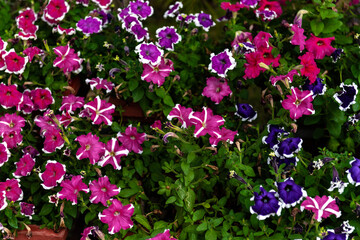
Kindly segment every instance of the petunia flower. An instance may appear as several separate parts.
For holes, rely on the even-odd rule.
[[[87,240],[92,239],[88,236],[93,235],[93,231],[97,228],[95,226],[91,226],[86,228],[85,228],[81,234],[82,238],[81,236],[80,240]]]
[[[2,57],[4,60],[6,66],[6,70],[4,70],[8,73],[21,74],[24,72],[27,62],[28,64],[29,59],[26,55],[26,57],[22,57],[17,54],[14,49],[9,50],[9,51],[2,55]]]
[[[19,160],[20,161],[13,163],[16,165],[16,169],[13,175],[15,178],[19,178],[30,175],[35,165],[35,159],[32,158],[30,154],[26,153],[28,154],[24,154]]]
[[[40,179],[44,182],[40,185],[42,185],[44,189],[48,190],[57,186],[57,183],[61,183],[63,179],[66,172],[66,166],[54,160],[48,160],[45,166],[45,170],[44,172],[39,174]]]
[[[71,180],[67,179],[63,180],[60,185],[62,188],[58,194],[59,199],[65,199],[72,202],[72,206],[77,204],[78,196],[79,196],[81,191],[87,193],[89,192],[89,189],[87,185],[82,181],[83,177],[80,175],[76,175],[71,178]]]
[[[273,67],[277,67],[279,66],[279,62],[281,55],[279,54],[278,53],[277,57],[274,57],[271,52],[272,52],[273,47],[269,46],[271,47],[265,48],[264,48],[260,51],[262,55],[262,62],[269,66],[271,65]]]
[[[268,124],[267,127],[268,135],[263,137],[262,139],[262,143],[270,145],[268,146],[273,149],[273,147],[279,143],[279,138],[281,138],[283,136],[289,135],[289,133],[285,131],[283,127],[280,127],[276,125]]]
[[[3,134],[3,142],[6,142],[9,149],[15,148],[16,147],[22,143],[22,141],[23,137],[21,133],[17,131],[11,131]]]
[[[260,194],[256,192],[254,192],[254,196],[249,200],[256,202],[255,203],[254,205],[250,207],[250,211],[253,215],[254,214],[256,213],[259,220],[263,220],[271,216],[277,215],[280,216],[282,208],[280,203],[277,198],[276,199],[277,193],[273,190],[272,190],[268,192],[261,186],[260,187]]]
[[[153,7],[152,8],[149,4],[149,1],[135,0],[137,1],[130,1],[129,5],[129,9],[132,14],[135,14],[140,17],[141,20],[144,20],[151,16],[152,16],[153,12],[154,12]]]
[[[326,84],[323,83],[324,80],[320,78],[316,78],[315,83],[314,81],[311,85],[309,79],[306,80],[304,85],[302,87],[303,90],[307,90],[311,91],[314,97],[318,95],[324,95],[326,91]]]
[[[290,116],[293,120],[297,120],[298,119],[304,115],[311,115],[315,113],[315,111],[311,102],[313,101],[313,93],[307,90],[302,91],[297,88],[292,87],[291,89],[292,95],[286,95],[287,99],[283,100],[282,103],[282,107],[285,109],[290,111]]]
[[[187,108],[180,105],[181,104],[176,104],[174,108],[170,111],[167,117],[167,118],[170,122],[173,118],[177,118],[180,123],[182,124],[181,127],[183,128],[187,128],[193,125],[193,124],[189,118],[190,113],[193,111],[191,108]]]
[[[343,53],[344,55],[344,50],[340,48],[338,48],[331,54],[332,60],[333,58],[333,63],[336,63],[340,58]]]
[[[196,15],[192,14],[186,14],[180,13],[182,14],[178,14],[176,18],[176,21],[181,22],[185,22],[183,23],[189,24],[195,21],[196,17]]]
[[[31,98],[34,104],[34,108],[37,110],[43,111],[47,109],[49,105],[53,104],[55,101],[53,97],[52,98],[52,93],[50,89],[48,88],[43,89],[39,88],[35,88],[37,89],[31,91]]]
[[[253,43],[259,52],[260,51],[263,49],[265,49],[269,48],[270,44],[269,43],[269,39],[273,37],[272,36],[270,33],[262,31],[260,31],[254,38]]]
[[[30,203],[22,202],[20,202],[20,211],[21,215],[28,217],[30,218],[28,219],[32,219],[32,215],[34,215],[35,214],[34,209],[35,209],[35,205]]]
[[[76,26],[76,30],[81,32],[86,36],[90,36],[91,34],[98,33],[102,31],[102,22],[99,18],[95,17],[88,16],[84,19],[81,19],[77,22]]]
[[[235,115],[236,115],[241,118],[242,121],[247,121],[251,122],[257,118],[257,113],[250,104],[244,103],[237,103],[235,106],[236,110]]]
[[[340,92],[335,93],[333,97],[340,105],[339,104],[339,109],[342,111],[347,111],[350,107],[352,105],[356,103],[355,98],[356,100],[356,96],[358,93],[358,87],[355,83],[349,84],[340,83],[340,88],[342,88],[342,91]]]
[[[231,144],[233,144],[235,136],[239,133],[237,131],[233,131],[225,128],[226,127],[224,127],[217,131],[210,132],[210,136],[209,141],[212,147],[216,147],[220,141],[227,142]]]
[[[249,79],[255,78],[259,76],[262,71],[263,73],[266,69],[259,66],[259,63],[263,62],[263,56],[261,52],[257,51],[255,52],[253,52],[245,54],[245,58],[247,62],[247,63],[244,64],[245,68],[245,75],[242,77],[245,79]]]
[[[218,76],[223,77],[225,78],[227,71],[234,69],[236,65],[236,61],[235,60],[232,56],[232,53],[227,49],[224,50],[224,51],[216,55],[213,53],[211,53],[210,60],[211,61],[208,67],[208,69],[217,74]]]
[[[108,9],[112,2],[112,0],[91,0],[98,5],[101,9]]]
[[[43,50],[38,48],[39,47],[33,46],[35,47],[30,47],[25,49],[23,52],[23,53],[29,57],[29,62],[31,63],[34,57],[36,56],[40,56],[44,54],[44,51]]]
[[[64,96],[63,97],[61,107],[60,106],[59,110],[64,112],[64,111],[69,113],[74,114],[74,111],[79,108],[83,107],[85,103],[84,102],[84,97],[81,97],[75,96],[71,94],[72,95]]]
[[[137,42],[141,42],[145,40],[145,39],[149,39],[149,35],[148,28],[146,27],[144,27],[140,24],[136,23],[131,26],[132,27],[127,28],[127,31],[134,35]]]
[[[82,160],[80,159],[89,158],[91,164],[96,164],[103,155],[105,151],[104,148],[104,143],[100,142],[99,141],[99,137],[89,132],[87,135],[81,135],[76,138],[75,141],[78,141],[81,147],[77,150],[76,155],[77,159]]]
[[[111,184],[107,176],[104,176],[90,182],[89,186],[90,192],[91,190],[90,202],[93,203],[99,203],[101,202],[104,206],[108,206],[107,201],[111,199],[113,197],[119,194],[121,188],[113,184]]]
[[[15,113],[12,114],[6,113],[1,117],[0,118],[0,134],[2,137],[4,133],[8,133],[14,131],[18,132],[20,133],[25,125],[25,119]]]
[[[57,129],[57,126],[53,119],[50,116],[50,110],[48,110],[44,112],[43,116],[38,115],[36,116],[34,121],[36,125],[40,128],[40,135],[42,135],[43,136],[47,130]]]
[[[212,109],[204,107],[202,112],[191,112],[189,115],[189,120],[195,125],[194,136],[194,137],[198,137],[203,136],[214,131],[217,131],[221,125],[223,125],[225,121],[221,116],[217,115],[213,115]]]
[[[22,94],[17,90],[17,86],[16,84],[10,85],[6,85],[2,83],[0,85],[0,103],[3,108],[7,109],[11,107],[17,106],[21,100]]]
[[[273,13],[274,17],[270,19],[271,21],[271,19],[280,17],[280,16],[282,13],[282,9],[279,2],[278,1],[274,1],[260,0],[259,4],[259,8],[255,11],[257,12],[268,11]]]
[[[100,220],[100,221],[106,224],[108,224],[108,228],[109,234],[114,234],[118,232],[122,229],[126,230],[133,227],[133,223],[131,219],[132,214],[133,216],[134,210],[134,205],[130,204],[124,206],[119,200],[115,199],[113,199],[112,201],[111,199],[111,204],[106,210],[105,208],[101,214],[100,212],[98,216]]]
[[[207,85],[203,90],[202,95],[207,97],[211,99],[211,101],[215,102],[215,104],[219,104],[225,96],[229,96],[233,93],[228,85],[226,80],[215,78],[217,77],[211,77],[206,80]]]
[[[320,70],[317,66],[315,61],[314,60],[314,56],[311,52],[307,52],[303,55],[298,57],[301,61],[301,65],[304,67],[300,69],[300,71],[302,76],[305,76],[309,78],[311,84],[315,82],[318,74],[320,73]]]
[[[258,1],[260,0],[241,0],[240,3],[246,6],[251,8],[255,8],[258,4]]]
[[[91,90],[98,89],[98,90],[103,89],[107,90],[106,91],[106,93],[110,93],[114,87],[115,86],[112,82],[102,78],[96,77],[97,78],[87,79],[86,78],[85,82],[90,85]]]
[[[82,68],[81,62],[82,64],[83,60],[83,59],[79,57],[79,53],[75,53],[75,49],[71,49],[69,45],[65,45],[67,46],[59,46],[54,48],[55,53],[58,57],[54,59],[53,65],[54,67],[58,67],[63,70],[64,73],[71,72],[77,73],[81,72]]]
[[[100,124],[103,122],[107,125],[111,126],[112,124],[112,114],[114,113],[115,109],[115,105],[112,104],[105,101],[106,100],[101,100],[99,96],[98,96],[92,101],[91,101],[84,105],[84,109],[89,111],[92,122],[92,124]]]
[[[359,186],[360,184],[360,159],[354,157],[354,158],[350,163],[350,164],[352,167],[346,171],[347,175],[347,177],[350,183],[356,186]]]
[[[339,177],[338,171],[336,169],[334,165],[333,167],[333,172],[332,170],[333,176],[332,181],[330,183],[331,185],[328,191],[334,191],[337,187],[339,194],[342,194],[345,188],[350,183],[344,183]]]
[[[0,167],[4,165],[4,163],[8,161],[10,156],[11,156],[11,154],[9,150],[8,149],[7,144],[6,142],[2,142],[1,144],[0,142]]]
[[[277,13],[273,10],[271,10],[267,8],[260,10],[260,8],[258,9],[256,9],[255,12],[257,18],[261,18],[264,21],[269,21],[274,19],[278,17]]]
[[[335,233],[334,230],[327,230],[327,235],[323,238],[321,239],[324,240],[347,240],[348,238],[346,234],[340,233]],[[317,240],[319,239],[321,238],[317,238]]]
[[[4,210],[8,205],[7,200],[5,195],[6,191],[1,191],[0,194],[0,211]]]
[[[32,112],[35,108],[34,104],[31,98],[31,91],[28,89],[26,89],[23,93],[16,107],[16,110],[20,112],[20,111],[24,114],[28,114],[32,113]]]
[[[122,21],[122,28],[127,30],[127,31],[131,30],[131,27],[137,25],[143,26],[141,25],[143,24],[139,21],[138,16],[137,16],[133,14],[129,14],[131,15],[126,15],[123,20],[122,18],[120,21]]]
[[[294,33],[291,39],[290,43],[293,45],[298,45],[300,49],[300,51],[301,53],[304,49],[306,42],[305,43],[306,36],[304,34],[304,29],[295,24],[293,24],[291,28],[291,29]]]
[[[159,49],[155,44],[151,43],[147,44],[148,43],[142,43],[138,45],[137,45],[135,49],[135,52],[138,53],[140,58],[139,61],[144,64],[149,64],[156,65],[160,63],[163,55],[164,54],[163,50]]]
[[[98,165],[102,167],[111,164],[115,170],[120,170],[121,168],[120,161],[121,163],[121,157],[123,156],[127,156],[129,152],[126,148],[122,146],[120,147],[117,139],[116,138],[112,138],[106,143],[105,148],[105,152],[103,156],[98,163]]]
[[[31,157],[34,158],[37,156],[41,155],[40,154],[33,146],[30,145],[26,146],[26,147],[22,149],[22,152],[25,154],[30,154]]]
[[[0,37],[0,52],[5,51],[6,51],[6,48],[8,43],[5,41]]]
[[[306,41],[306,46],[305,44],[306,49],[314,55],[315,59],[322,59],[326,56],[331,56],[331,55],[336,49],[331,46],[331,42],[336,39],[334,38],[336,37],[324,38],[319,38],[315,36],[311,33],[311,37]]]
[[[301,138],[297,137],[293,138],[288,138],[283,140],[279,143],[273,146],[274,151],[276,156],[279,157],[284,157],[289,158],[294,157],[294,154],[299,152],[302,147],[303,140]]]
[[[141,154],[143,151],[141,144],[145,141],[146,137],[146,134],[144,133],[138,133],[136,127],[133,127],[131,124],[126,128],[125,133],[118,132],[117,137],[117,138],[127,150],[129,150],[130,153],[132,151],[138,154]]]
[[[0,192],[5,191],[5,195],[7,199],[7,200],[15,202],[16,201],[21,201],[23,198],[23,192],[20,186],[20,180],[18,179],[8,179],[4,182],[0,182]]]
[[[61,35],[74,35],[76,33],[76,29],[72,28],[63,28],[59,25],[58,25],[56,26],[52,29],[53,34],[54,33],[56,32],[59,33]]]
[[[147,64],[143,64],[143,72],[141,76],[141,79],[146,81],[147,82],[151,82],[158,85],[159,87],[165,82],[165,78],[169,76],[172,71],[174,70],[173,66],[173,62],[169,59],[166,59],[162,57],[161,60],[160,64],[152,65],[151,63]]]
[[[168,229],[164,229],[166,230],[162,233],[157,234],[155,237],[148,239],[149,240],[178,240],[176,239],[171,237],[170,232],[170,230]]]
[[[65,15],[70,9],[70,7],[68,3],[64,0],[50,0],[48,4],[45,8],[44,12],[45,16],[51,20],[56,21],[62,21],[65,16]]]
[[[284,182],[279,182],[275,183],[278,189],[279,198],[282,203],[282,207],[284,208],[288,208],[293,207],[299,203],[305,197],[307,197],[307,193],[303,188],[296,184],[292,178],[291,177],[286,179],[285,178]]]
[[[338,219],[341,215],[341,211],[339,211],[339,207],[337,206],[336,201],[332,197],[324,196],[321,197],[319,196],[314,197],[316,198],[306,197],[306,200],[303,201],[301,205],[301,212],[305,209],[311,211],[316,214],[315,215],[315,219],[319,222],[323,219],[324,219],[330,216],[331,215],[335,215]]]
[[[209,14],[203,13],[203,11],[200,12],[202,13],[199,13],[195,14],[195,17],[194,22],[197,27],[201,27],[207,32],[209,31],[210,27],[215,26],[215,22],[211,19],[211,15]]]
[[[61,149],[64,145],[65,142],[63,138],[60,133],[60,130],[56,129],[57,128],[51,128],[53,129],[48,129],[44,134],[45,139],[44,141],[44,145],[43,149],[42,149],[44,153],[52,153],[56,151],[56,149]]]
[[[180,9],[184,7],[183,6],[182,2],[176,1],[175,3],[169,6],[167,12],[166,10],[163,16],[166,20],[167,17],[173,18],[178,14]]]
[[[289,82],[290,84],[293,80],[293,78],[295,75],[299,76],[299,72],[298,74],[297,70],[294,69],[290,71],[286,75],[272,76],[271,75],[270,80],[273,86],[275,86],[278,81],[279,81],[283,82],[285,86],[289,86]],[[308,89],[303,89],[306,90],[310,90]]]
[[[169,27],[165,26],[156,30],[156,36],[158,39],[157,45],[167,50],[173,51],[174,49],[174,45],[180,42],[182,38],[180,34],[177,33],[175,28],[172,26]]]

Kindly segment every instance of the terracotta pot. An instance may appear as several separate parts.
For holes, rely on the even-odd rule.
[[[27,236],[28,231],[26,229],[18,231],[15,240],[62,240],[66,240],[68,233],[68,229],[60,229],[59,232],[54,232],[53,230],[44,228],[42,229],[37,225],[29,225],[30,229],[31,228],[32,235],[29,239]]]

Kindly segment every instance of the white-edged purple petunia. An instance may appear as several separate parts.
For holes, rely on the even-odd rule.
[[[21,215],[28,217],[30,218],[28,219],[32,219],[32,215],[34,215],[35,214],[34,209],[35,209],[35,205],[30,203],[22,202],[20,202],[20,211]]]
[[[340,88],[342,88],[342,91],[338,93],[335,93],[333,97],[340,105],[339,104],[339,108],[341,111],[345,111],[349,109],[351,105],[355,104],[356,103],[355,99],[358,92],[358,87],[355,83],[349,84],[340,83]]]
[[[2,57],[5,63],[6,67],[6,68],[5,72],[10,73],[17,74],[21,74],[24,72],[27,62],[28,64],[29,59],[26,55],[26,57],[22,57],[17,54],[14,49],[10,49],[9,51],[2,55]]]
[[[95,17],[88,16],[84,19],[81,19],[77,22],[76,26],[76,30],[81,32],[86,36],[90,36],[91,34],[98,33],[102,31],[102,22],[99,18]]]
[[[91,0],[98,5],[101,9],[108,9],[110,5],[112,2],[112,0]]]
[[[169,6],[167,11],[166,11],[163,16],[166,20],[167,17],[174,18],[178,13],[179,15],[179,10],[184,7],[183,6],[182,2],[176,1],[175,3]]]
[[[81,97],[75,96],[71,94],[72,95],[65,96],[63,97],[61,106],[59,109],[60,111],[67,112],[73,114],[75,110],[84,106],[84,97]]]
[[[280,216],[282,209],[281,204],[277,198],[277,194],[274,190],[270,190],[268,193],[261,185],[260,187],[260,194],[256,192],[254,192],[254,196],[249,200],[256,202],[255,203],[254,205],[250,207],[250,211],[253,215],[254,214],[256,213],[259,220],[263,220],[271,216],[277,215]]]
[[[250,104],[244,103],[237,103],[235,106],[236,110],[235,115],[239,116],[242,120],[243,121],[248,121],[250,122],[256,119],[257,117],[257,113]]]
[[[63,179],[66,172],[66,166],[54,160],[48,160],[45,166],[45,170],[44,172],[39,174],[40,179],[44,182],[40,185],[42,185],[44,189],[49,189],[53,188],[57,186],[57,183],[61,183]]]
[[[278,157],[284,157],[289,158],[294,157],[294,154],[299,152],[302,147],[303,140],[302,139],[298,137],[293,137],[295,138],[288,138],[283,140],[278,144],[273,147],[275,152],[275,155]]]
[[[309,79],[306,80],[304,85],[302,87],[303,90],[308,90],[312,92],[313,96],[314,97],[318,95],[324,95],[326,91],[327,88],[325,83],[323,83],[324,80],[320,78],[316,78],[315,83],[314,81],[311,85]]]
[[[4,182],[0,182],[0,192],[5,192],[5,197],[6,195],[7,200],[15,202],[16,201],[21,201],[23,198],[23,192],[20,185],[20,180],[18,179],[14,179],[14,178],[12,179],[6,179],[6,181]]]
[[[141,63],[146,64],[151,63],[152,65],[156,65],[160,63],[163,55],[164,54],[163,50],[158,48],[155,44],[151,43],[142,43],[136,46],[135,52],[139,54],[139,60]]]
[[[195,14],[195,17],[194,22],[197,27],[201,27],[207,32],[209,31],[210,27],[215,26],[215,22],[211,19],[211,15],[209,14],[203,13],[203,11],[200,12],[202,13],[199,13]]]
[[[156,30],[156,36],[158,39],[157,45],[167,50],[173,51],[174,49],[174,45],[180,42],[182,39],[181,35],[177,33],[175,28],[173,26],[167,27],[169,26],[165,26]]]
[[[288,208],[293,207],[299,203],[301,202],[304,197],[307,197],[307,193],[303,188],[296,184],[292,178],[291,177],[286,179],[285,178],[284,182],[278,182],[274,184],[277,186],[278,190],[279,197],[283,208]]]
[[[112,124],[112,114],[114,113],[115,109],[115,105],[107,102],[105,100],[101,100],[99,96],[97,96],[94,100],[84,105],[84,109],[89,111],[92,122],[92,124],[100,124],[103,122],[107,125],[111,126]]]
[[[344,190],[347,186],[350,183],[344,183],[340,178],[338,172],[335,167],[334,165],[333,168],[333,177],[331,182],[330,183],[331,185],[328,191],[335,191],[333,190],[338,189],[339,194],[342,194]]]
[[[347,177],[350,183],[356,186],[359,186],[360,184],[360,159],[354,157],[354,158],[350,163],[350,165],[352,166],[349,170],[345,171],[347,172]]]
[[[140,17],[141,20],[144,20],[151,16],[154,12],[154,8],[149,5],[149,1],[135,0],[137,1],[130,1],[129,5],[130,11],[133,14],[135,14]]]
[[[225,78],[226,76],[227,71],[234,69],[236,65],[236,62],[232,55],[232,53],[227,49],[224,50],[224,51],[216,55],[213,53],[211,53],[210,60],[211,61],[208,67],[208,69],[215,73],[219,76]]]
[[[270,148],[273,148],[273,146],[279,143],[279,138],[283,137],[281,136],[289,135],[289,133],[285,131],[283,127],[280,127],[276,125],[268,124],[267,127],[268,135],[263,137],[262,140],[262,141],[264,144],[268,144]]]
[[[147,27],[143,27],[141,24],[137,23],[133,24],[132,23],[131,27],[127,28],[127,31],[131,33],[135,36],[135,40],[138,42],[141,42],[145,40],[145,39],[149,39],[149,34],[148,29]]]

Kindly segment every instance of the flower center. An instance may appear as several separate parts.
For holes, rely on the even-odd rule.
[[[6,96],[11,96],[11,92],[9,91],[7,91]]]
[[[121,214],[117,211],[115,211],[114,214],[114,216],[117,216]]]
[[[216,93],[219,93],[221,89],[220,88],[219,86],[217,89],[216,87]]]
[[[145,52],[146,56],[149,56],[150,53],[149,50],[146,50]]]
[[[102,193],[103,192],[107,192],[107,190],[104,186],[103,188],[101,188]]]
[[[12,122],[10,122],[9,127],[12,128],[13,128],[15,124]]]
[[[290,192],[292,190],[292,186],[291,185],[287,185],[285,188],[286,193],[287,192]]]
[[[156,66],[156,68],[155,66],[153,70],[156,72],[160,72],[158,71],[160,70],[158,66]]]
[[[115,152],[112,151],[112,153],[111,151],[109,155],[112,157],[116,156],[115,155]]]
[[[264,58],[268,58],[269,57],[269,53],[264,53],[263,56]]]
[[[130,136],[131,141],[132,140],[135,140],[136,139],[135,136]]]
[[[319,41],[318,40],[317,45],[320,46],[324,45],[324,42],[323,41]]]
[[[268,203],[270,199],[267,197],[263,197],[261,201],[264,203]]]
[[[90,149],[90,145],[86,145],[85,149],[88,150]]]
[[[171,39],[172,37],[172,35],[171,34],[167,34],[166,37],[166,38]]]
[[[297,106],[300,105],[301,102],[298,98],[295,102],[296,107]]]

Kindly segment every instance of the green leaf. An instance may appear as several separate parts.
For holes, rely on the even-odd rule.
[[[54,80],[53,78],[53,74],[52,73],[48,73],[48,74],[45,79],[46,86],[49,86],[49,88],[52,84]]]
[[[28,66],[23,73],[24,74],[22,74],[25,80],[27,80],[29,75],[30,69]]]
[[[45,203],[41,210],[39,214],[40,216],[44,216],[50,214],[50,213],[53,209],[53,206],[55,205],[51,204],[47,203],[46,205]]]
[[[143,98],[144,94],[144,89],[142,88],[136,88],[132,93],[133,101],[136,102],[140,101]]]
[[[161,98],[164,98],[166,94],[166,93],[163,87],[159,87],[161,88],[157,88],[155,91],[156,95]]]
[[[76,205],[68,204],[67,205],[64,209],[64,212],[74,218],[76,218],[77,214],[77,207]]]
[[[171,95],[166,95],[163,100],[164,104],[165,104],[171,107],[174,107],[175,105],[171,97],[169,96]]]
[[[138,86],[139,85],[139,81],[137,80],[133,80],[135,79],[131,80],[130,80],[128,84],[129,85],[129,89],[130,91],[134,91]]]
[[[195,211],[192,218],[194,220],[192,221],[197,221],[203,218],[205,214],[205,210],[201,209],[196,211]]]
[[[256,176],[254,171],[253,168],[252,168],[249,166],[245,166],[245,168],[244,172],[247,176],[251,177],[255,177]]]
[[[194,159],[195,161],[196,156],[197,155],[193,152],[190,152],[187,157],[187,162],[190,164]]]
[[[151,230],[151,227],[148,221],[145,216],[141,215],[135,215],[133,218],[139,223],[145,227],[146,229]]]
[[[320,9],[320,15],[322,19],[331,18],[337,18],[339,14],[336,12],[330,9]]]
[[[163,229],[167,227],[168,223],[164,221],[156,221],[154,224],[154,230],[157,229]]]
[[[272,56],[276,58],[279,54],[280,52],[278,48],[273,48],[271,52],[271,54],[274,55]]]
[[[134,163],[135,170],[137,171],[139,175],[143,175],[144,171],[144,168],[143,161],[139,159],[136,159]]]
[[[193,209],[195,201],[196,196],[194,191],[192,189],[188,188],[188,192],[187,190],[184,200],[185,206],[184,206],[186,211],[191,212],[193,211]]]
[[[212,222],[212,226],[215,227],[219,225],[223,222],[223,218],[215,218],[217,219],[213,219]]]
[[[97,212],[88,212],[85,216],[85,223],[87,226],[89,222],[97,217],[98,213],[97,215]]]
[[[324,23],[318,19],[315,19],[310,22],[312,32],[317,36],[323,31],[324,27]]]
[[[217,234],[215,230],[214,229],[210,229],[206,232],[205,236],[205,240],[216,240],[217,238]]]
[[[40,188],[40,184],[31,184],[30,191],[31,189],[31,194],[33,194]]]
[[[175,202],[176,201],[176,197],[174,196],[170,196],[172,197],[168,198],[165,204],[170,204]]]
[[[337,122],[331,120],[327,122],[327,128],[330,134],[331,135],[336,138],[340,136],[342,127],[342,125]]]
[[[190,164],[186,163],[187,162],[182,162],[181,164],[181,168],[183,171],[186,176],[189,172],[190,168]]]
[[[122,189],[119,194],[120,197],[124,198],[128,198],[134,195],[139,192],[139,189]]]
[[[11,227],[17,229],[18,227],[18,221],[16,217],[14,216],[10,218],[8,218],[8,222]]]
[[[324,27],[322,31],[324,33],[331,33],[335,31],[341,27],[342,26],[342,22],[336,19],[327,19],[325,20],[324,21]]]
[[[208,225],[206,221],[203,222],[199,225],[197,226],[196,230],[199,232],[204,231],[208,229]]]

